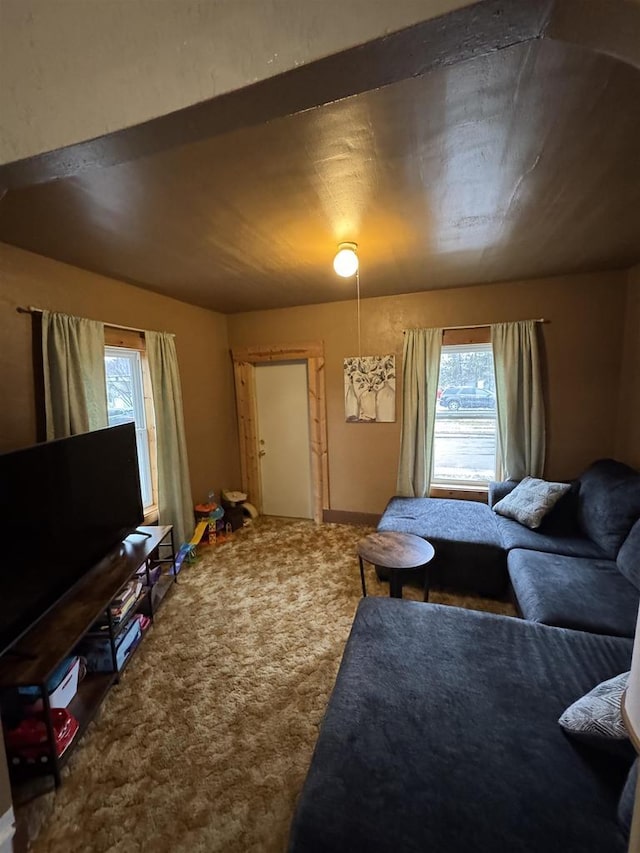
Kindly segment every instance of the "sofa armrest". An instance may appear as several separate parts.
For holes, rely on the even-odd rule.
[[[518,485],[519,481],[517,480],[508,480],[504,481],[493,481],[489,483],[488,492],[488,503],[489,507],[494,508],[495,504],[511,492]]]

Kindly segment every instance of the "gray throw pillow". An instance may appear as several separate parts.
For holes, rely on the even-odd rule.
[[[571,484],[543,481],[545,480],[529,477],[525,477],[511,492],[494,505],[493,510],[500,515],[513,519],[531,529],[539,528],[543,519],[555,505],[559,499],[571,489]]]
[[[627,686],[629,673],[625,672],[601,683],[571,705],[559,718],[559,724],[568,733],[584,740],[593,741],[600,739],[618,741],[624,741],[629,738],[623,721],[621,709],[622,696]]]

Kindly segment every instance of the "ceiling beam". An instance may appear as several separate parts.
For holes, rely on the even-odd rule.
[[[308,64],[252,85],[120,131],[33,157],[0,166],[0,189],[13,189],[67,177],[89,168],[110,166],[292,114],[426,73],[436,68],[457,63],[539,37],[547,26],[554,0],[485,0],[478,3]]]

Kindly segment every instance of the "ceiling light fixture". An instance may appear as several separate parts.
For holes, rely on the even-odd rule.
[[[357,244],[353,242],[343,242],[338,245],[338,251],[334,258],[333,264],[335,272],[340,276],[347,278],[352,276],[357,272],[359,264],[357,252]]]

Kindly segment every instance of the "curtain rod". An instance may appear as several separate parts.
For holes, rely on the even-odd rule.
[[[461,330],[483,328],[489,328],[495,324],[487,323],[480,324],[471,325],[451,326],[447,326],[443,327],[443,332],[446,331]],[[532,322],[543,324],[550,322],[543,318],[536,318]],[[409,330],[404,330],[403,333],[404,334]]]
[[[149,330],[110,323],[104,323],[104,325],[117,330],[135,332],[143,334]],[[26,308],[20,306],[16,309],[18,313],[27,314],[42,314],[45,310],[31,305]],[[175,333],[167,333],[174,337],[175,337]]]

